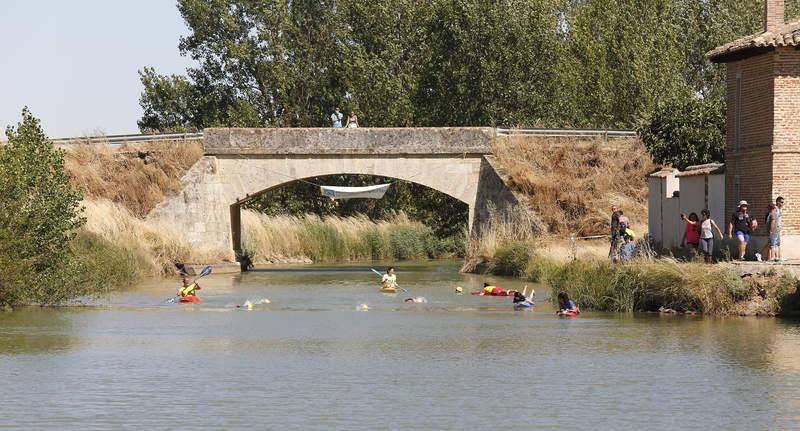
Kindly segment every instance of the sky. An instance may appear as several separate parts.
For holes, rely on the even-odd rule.
[[[15,125],[20,121],[22,108],[26,105],[41,122],[44,130],[51,138],[68,137],[99,133],[112,134],[138,133],[137,122],[142,112],[138,102],[142,88],[137,72],[145,66],[153,66],[160,74],[182,73],[195,62],[180,55],[177,47],[180,36],[189,34],[173,0],[0,0],[0,126]]]

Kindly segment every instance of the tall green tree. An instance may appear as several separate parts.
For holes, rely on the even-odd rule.
[[[688,166],[723,161],[726,141],[726,112],[724,102],[718,98],[711,97],[706,99],[696,98],[685,100],[664,101],[657,106],[647,123],[643,124],[638,131],[645,145],[655,162],[672,166],[679,169],[684,169]]]
[[[39,122],[26,108],[22,113],[22,121],[15,127],[7,127],[6,134],[9,143],[0,149],[0,268],[0,305],[13,305],[31,303],[49,304],[59,302],[84,292],[79,282],[80,265],[75,259],[69,244],[79,227],[85,222],[79,204],[82,195],[71,186],[63,169],[64,161],[63,151],[55,149],[43,132]]]

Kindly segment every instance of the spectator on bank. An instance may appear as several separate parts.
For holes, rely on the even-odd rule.
[[[744,260],[747,245],[753,230],[757,229],[757,221],[748,214],[748,204],[746,200],[740,201],[736,212],[732,214],[731,219],[728,225],[728,235],[729,239],[737,238],[738,246],[738,260]]]
[[[357,128],[359,127],[358,122],[358,118],[355,112],[351,111],[347,119],[346,128]]]
[[[625,215],[624,216],[624,212],[620,209],[621,210],[618,210],[619,217],[620,229],[622,230],[626,229],[630,227],[630,222],[629,218]]]
[[[625,235],[625,244],[622,251],[622,260],[626,261],[630,260],[633,256],[636,247],[635,242],[635,237],[632,235]]]
[[[765,225],[768,232],[768,240],[762,248],[760,253],[755,254],[757,261],[762,261],[762,256],[766,256],[766,261],[777,261],[776,251],[779,245],[779,239],[776,227],[777,227],[776,216],[777,218],[777,205],[770,203],[767,208],[767,213],[765,217]]]
[[[623,210],[619,209],[618,212],[619,215],[620,233],[621,236],[624,237],[626,236],[626,232],[630,227],[630,222],[629,218],[625,215],[624,214]]]
[[[776,200],[775,221],[775,231],[777,239],[775,248],[774,252],[775,254],[774,259],[777,261],[785,261],[781,254],[781,235],[782,215],[782,211],[785,201],[783,197],[779,196]]]
[[[707,209],[703,209],[701,213],[703,219],[700,225],[700,248],[704,255],[705,262],[708,264],[712,263],[714,248],[714,240],[713,229],[715,229],[720,239],[723,239],[724,237],[720,229],[713,219],[711,219],[710,211]]]
[[[334,113],[331,114],[330,119],[333,128],[342,128],[342,123],[343,115],[340,111],[340,108],[337,106],[335,109]]]
[[[618,257],[618,251],[620,235],[620,214],[616,205],[612,205],[611,210],[612,211],[610,224],[611,234],[609,257],[612,261],[616,261]]]
[[[770,206],[769,212],[767,217],[766,224],[768,230],[769,236],[767,243],[762,248],[760,255],[768,255],[767,259],[776,262],[786,260],[781,257],[781,235],[782,209],[785,202],[784,198],[779,196],[776,200],[775,204]]]
[[[684,214],[680,214],[681,220],[685,221],[684,233],[681,242],[681,246],[683,247],[690,246],[690,252],[694,255],[699,246],[700,240],[700,232],[701,228],[699,218],[696,213],[692,212],[687,218]]]

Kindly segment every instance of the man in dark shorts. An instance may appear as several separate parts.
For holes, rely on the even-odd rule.
[[[731,215],[731,219],[728,225],[728,235],[729,239],[737,238],[738,242],[739,260],[744,260],[745,253],[747,245],[750,239],[750,236],[754,227],[753,219],[748,212],[748,205],[747,201],[743,200],[739,202],[737,211]]]
[[[611,230],[611,242],[609,254],[609,258],[615,263],[618,259],[618,254],[620,234],[620,214],[616,205],[612,205],[611,210],[612,211],[611,218],[610,226]]]

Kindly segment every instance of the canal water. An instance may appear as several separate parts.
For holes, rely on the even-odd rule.
[[[316,266],[253,272],[241,275],[213,275],[202,281],[202,305],[184,305],[164,302],[175,292],[179,280],[154,280],[83,307],[33,308],[0,314],[0,428],[29,429],[365,429],[649,429],[797,429],[800,425],[800,323],[775,319],[585,313],[576,319],[558,319],[547,303],[531,311],[513,311],[509,299],[454,295],[456,284],[476,291],[483,279],[458,273],[455,262],[400,265],[397,281],[410,292],[391,296],[377,292],[377,277],[365,266],[325,267]],[[234,305],[266,298],[272,302],[245,312]],[[401,301],[409,295],[424,296],[428,303],[412,304]],[[540,305],[549,294],[543,286],[536,286]],[[522,287],[512,280],[497,280],[502,287]]]

